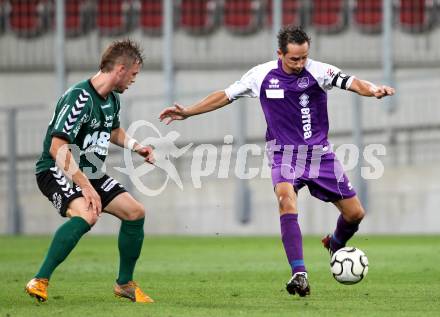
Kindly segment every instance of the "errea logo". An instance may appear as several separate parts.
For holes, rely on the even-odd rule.
[[[312,126],[310,109],[309,106],[308,108],[310,96],[305,93],[303,93],[299,98],[299,103],[301,106],[301,116],[303,127],[303,132],[304,140],[305,140],[309,139],[312,135]]]
[[[279,88],[279,79],[275,78],[273,78],[269,80],[269,88]]]

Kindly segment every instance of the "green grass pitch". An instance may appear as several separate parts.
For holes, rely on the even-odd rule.
[[[347,286],[336,283],[329,271],[329,259],[317,236],[304,237],[304,251],[311,284],[311,297],[303,298],[288,295],[283,286],[290,274],[279,237],[146,237],[143,252],[138,263],[135,278],[141,286],[156,302],[152,304],[136,304],[115,298],[111,292],[118,265],[117,237],[106,237],[88,236],[82,239],[75,250],[53,275],[49,290],[49,301],[40,305],[23,291],[24,285],[36,271],[48,246],[50,237],[0,237],[0,272],[2,284],[0,291],[0,317],[29,316],[187,316],[195,317],[238,316],[440,316],[440,236],[358,236],[349,243],[365,251],[370,261],[370,270],[366,279],[357,285]]]

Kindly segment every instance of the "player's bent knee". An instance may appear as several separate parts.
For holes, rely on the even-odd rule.
[[[281,214],[290,213],[297,213],[296,206],[294,199],[288,195],[280,195],[278,199],[279,205],[279,209]]]
[[[145,217],[145,209],[143,205],[139,203],[136,203],[132,210],[129,211],[131,212],[127,215],[127,219],[125,220],[136,220],[141,219]]]
[[[356,220],[360,222],[365,216],[365,211],[361,206],[356,214],[356,218],[357,218]]]
[[[365,215],[365,213],[364,209],[360,206],[359,207],[352,210],[350,214],[348,215],[350,219],[349,218],[350,222],[361,222]]]
[[[69,218],[76,217],[80,217],[84,219],[90,226],[92,226],[97,222],[98,218],[99,217],[95,214],[87,210],[80,211],[76,209],[69,208],[66,213],[66,214]]]
[[[98,216],[95,214],[91,212],[87,212],[85,213],[81,213],[79,216],[82,218],[91,226],[95,225],[98,220]]]
[[[145,218],[146,210],[145,212],[145,207],[141,204],[140,203],[136,210],[135,215],[136,213],[136,219],[140,219]]]

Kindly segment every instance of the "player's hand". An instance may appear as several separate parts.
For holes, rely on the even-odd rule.
[[[391,87],[383,85],[381,86],[379,86],[372,88],[372,92],[374,96],[378,99],[380,99],[385,96],[390,96],[394,95],[395,91],[395,89]]]
[[[88,185],[81,188],[83,197],[85,198],[87,206],[88,206],[88,210],[95,214],[96,216],[100,216],[102,209],[101,201],[100,197],[96,191],[91,185]]]
[[[152,164],[156,163],[155,162],[154,154],[153,149],[151,146],[139,146],[135,151],[144,158],[145,162]]]
[[[161,122],[165,120],[165,124],[169,125],[172,121],[177,120],[182,120],[186,119],[189,115],[186,109],[180,105],[176,103],[175,102],[174,106],[166,108],[160,113],[159,118]]]

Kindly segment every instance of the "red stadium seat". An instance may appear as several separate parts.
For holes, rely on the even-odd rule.
[[[354,8],[354,15],[353,19],[355,23],[361,31],[368,33],[377,33],[381,31],[382,27],[382,0],[356,0]]]
[[[160,35],[162,31],[162,27],[163,13],[162,15],[163,7],[162,0],[140,0],[140,26],[143,31],[148,34],[153,35]]]
[[[425,31],[429,29],[434,25],[435,15],[434,4],[433,0],[400,0],[398,9],[399,11],[399,23],[402,28],[406,31],[413,32],[421,32]]]
[[[282,24],[285,25],[291,24],[295,25],[300,26],[302,25],[301,4],[301,0],[283,0],[282,3]],[[269,27],[272,25],[272,21],[273,15],[272,11],[273,7],[273,0],[268,0],[266,4],[267,19],[266,20]]]
[[[248,34],[260,30],[262,24],[262,20],[263,14],[261,1],[255,0],[224,0],[223,25],[230,31],[234,33],[241,34]]]
[[[332,33],[341,31],[347,24],[347,15],[345,10],[346,6],[346,0],[313,0],[312,3],[311,22],[315,29],[319,32]]]
[[[70,37],[77,36],[85,34],[92,29],[93,25],[92,17],[93,9],[90,1],[83,0],[75,1],[67,1],[65,4],[65,13],[66,11],[65,21],[66,35]]]
[[[93,11],[94,7],[92,2],[85,0],[73,0],[65,2],[65,28],[66,36],[70,37],[74,37],[84,35],[93,28]],[[55,29],[56,0],[51,0],[51,24],[53,29]]]
[[[131,30],[134,24],[134,10],[132,1],[124,0],[97,0],[97,11],[96,24],[100,33],[103,35],[110,35],[115,36],[124,34]]]
[[[180,10],[180,27],[189,32],[195,34],[206,34],[214,30],[218,26],[219,18],[218,5],[218,1],[212,0],[182,0]]]
[[[13,1],[9,1],[8,15],[7,19],[10,30],[20,37],[31,37],[40,35],[47,30],[48,24],[48,15],[49,3],[44,0],[15,0]]]

